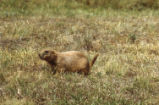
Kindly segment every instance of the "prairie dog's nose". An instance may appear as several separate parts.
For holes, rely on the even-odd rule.
[[[38,54],[41,59],[41,54],[40,53]]]

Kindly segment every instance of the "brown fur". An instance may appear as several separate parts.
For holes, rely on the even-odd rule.
[[[99,54],[96,54],[91,62],[89,63],[88,59],[82,52],[76,51],[60,52],[55,51],[53,50],[45,49],[43,50],[39,53],[39,55],[40,59],[44,60],[50,64],[52,68],[53,72],[53,73],[60,72],[72,72],[85,73],[83,74],[88,75],[90,71],[91,68],[95,62]]]

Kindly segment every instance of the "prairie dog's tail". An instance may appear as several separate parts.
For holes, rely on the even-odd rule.
[[[90,63],[90,67],[92,67],[96,60],[99,55],[100,54],[96,54]]]

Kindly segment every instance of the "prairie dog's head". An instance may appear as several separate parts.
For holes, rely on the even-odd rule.
[[[56,51],[49,49],[46,49],[42,50],[39,54],[40,59],[47,61],[50,61],[55,60],[57,56]]]

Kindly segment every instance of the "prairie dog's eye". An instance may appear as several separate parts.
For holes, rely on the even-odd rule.
[[[46,54],[50,51],[46,51],[43,53],[47,53]]]

